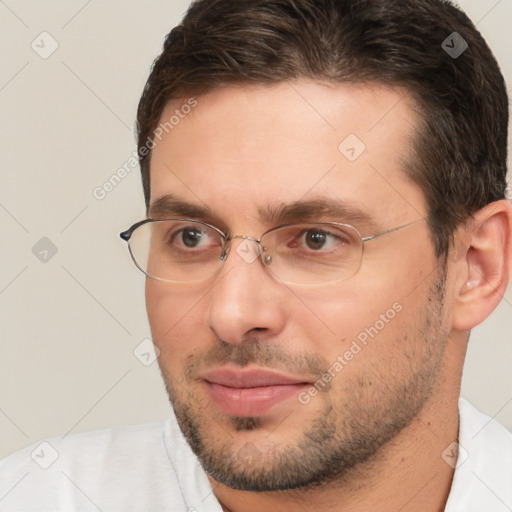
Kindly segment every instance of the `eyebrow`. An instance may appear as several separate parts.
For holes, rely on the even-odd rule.
[[[226,232],[228,231],[225,222],[207,206],[194,204],[180,199],[173,194],[167,194],[156,199],[148,208],[148,217],[154,219],[181,218],[194,219],[201,220],[212,224],[222,229]]]
[[[352,224],[356,227],[364,227],[371,228],[376,227],[375,221],[371,215],[355,205],[340,199],[324,198],[319,198],[306,201],[298,201],[287,204],[282,203],[258,209],[260,217],[265,223],[274,225],[305,221],[308,222],[314,221],[323,222],[328,221]]]
[[[351,224],[359,228],[366,228],[371,229],[377,227],[374,218],[356,205],[339,199],[325,198],[317,198],[308,201],[301,200],[290,203],[277,203],[258,208],[259,219],[265,225],[271,227],[283,224],[315,221],[320,222],[337,222]],[[175,218],[185,218],[201,220],[213,224],[226,232],[230,231],[225,223],[209,206],[194,204],[183,200],[171,193],[160,197],[150,204],[148,211],[149,217],[154,219]]]

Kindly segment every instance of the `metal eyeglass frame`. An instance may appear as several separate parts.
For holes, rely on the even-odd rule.
[[[129,251],[132,259],[136,266],[147,276],[153,279],[168,283],[192,283],[197,281],[174,281],[161,278],[147,273],[139,264],[134,256],[129,243],[131,237],[136,229],[143,225],[150,223],[167,221],[186,222],[190,222],[203,225],[219,233],[223,241],[222,253],[219,260],[222,264],[227,258],[231,249],[231,241],[237,239],[250,240],[258,244],[260,251],[260,256],[265,252],[265,248],[261,244],[263,237],[272,232],[286,227],[297,226],[307,224],[348,227],[358,235],[362,243],[361,255],[359,266],[355,272],[351,275],[342,279],[319,283],[321,285],[342,281],[350,278],[358,273],[363,256],[364,248],[364,243],[405,228],[426,219],[426,217],[424,217],[367,237],[362,237],[357,229],[350,224],[334,222],[307,222],[283,224],[273,227],[266,231],[258,238],[248,235],[232,235],[225,233],[220,229],[208,223],[194,219],[182,218],[173,218],[157,219],[147,218],[134,224],[127,230],[120,233],[120,237],[127,242]],[[270,262],[265,262],[261,257],[257,259],[260,259],[267,270],[270,270],[267,265]],[[223,265],[219,265],[218,272]],[[273,276],[273,272],[268,272]]]

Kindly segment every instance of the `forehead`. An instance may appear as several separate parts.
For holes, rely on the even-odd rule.
[[[219,89],[191,101],[187,98],[169,103],[161,116],[159,134],[151,158],[151,203],[168,193],[193,203],[206,205],[220,217],[256,220],[256,212],[281,204],[295,203],[303,199],[342,199],[375,216],[401,218],[425,214],[423,193],[405,174],[402,163],[410,155],[417,119],[412,100],[404,91],[375,84],[329,85],[305,80],[268,86],[232,86]],[[192,104],[193,108],[183,107]]]

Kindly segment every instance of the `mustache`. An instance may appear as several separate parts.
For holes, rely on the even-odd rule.
[[[273,370],[279,370],[299,375],[308,375],[319,379],[330,365],[326,359],[314,353],[291,353],[284,349],[279,344],[264,342],[256,338],[248,338],[238,343],[229,343],[221,339],[217,339],[213,346],[204,353],[194,356],[187,365],[185,375],[187,379],[196,377],[201,369],[224,365],[230,363],[243,368],[251,364]]]

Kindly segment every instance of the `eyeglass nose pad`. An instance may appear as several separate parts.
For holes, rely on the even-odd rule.
[[[230,244],[227,244],[223,249],[221,254],[220,256],[220,260],[221,262],[225,262],[229,254],[230,250]]]

